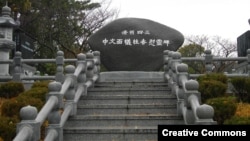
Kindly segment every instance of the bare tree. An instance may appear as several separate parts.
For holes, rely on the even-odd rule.
[[[233,42],[227,39],[223,39],[223,38],[219,36],[216,36],[213,38],[213,42],[214,41],[216,46],[215,47],[213,50],[213,51],[217,51],[217,56],[226,57],[233,57],[237,51],[237,47],[236,43]]]
[[[237,46],[235,42],[233,42],[228,39],[223,39],[223,38],[219,36],[215,36],[211,37],[206,35],[191,35],[186,37],[187,43],[185,44],[196,44],[201,46],[205,48],[205,50],[211,50],[214,56],[225,57],[230,57],[234,55],[237,50]]]
[[[77,40],[78,46],[80,47],[80,51],[86,50],[90,50],[89,49],[87,42],[88,39],[90,35],[106,24],[115,19],[117,19],[117,18],[119,14],[119,9],[115,9],[110,7],[112,0],[101,0],[101,2],[99,2],[101,6],[101,7],[88,11],[84,20],[82,20],[80,24],[84,25],[88,31],[85,31],[83,35],[82,33],[82,36],[79,36]]]
[[[219,36],[215,36],[211,37],[206,35],[192,35],[186,37],[187,43],[185,44],[194,44],[199,45],[205,48],[205,50],[211,50],[214,57],[235,57],[237,51],[237,47],[236,43],[233,42],[228,39],[223,39],[223,38]],[[234,65],[237,62],[233,61],[229,61],[225,62],[213,62],[214,67],[213,71],[216,72],[222,72],[231,70]],[[205,54],[200,54],[203,55]]]
[[[205,50],[212,50],[210,49],[214,48],[215,45],[214,42],[212,42],[210,37],[206,35],[191,35],[186,37],[187,43],[188,44],[195,44],[201,46],[205,48]]]

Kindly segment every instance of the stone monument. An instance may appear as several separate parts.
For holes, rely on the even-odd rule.
[[[250,30],[249,30],[245,32],[244,33],[237,37],[237,51],[238,57],[246,57],[247,55],[247,50],[250,49]],[[247,73],[248,71],[248,62],[246,61],[238,61],[238,65],[236,67],[236,72],[241,73]],[[248,21],[249,25],[250,23],[250,18]]]
[[[168,50],[175,51],[183,44],[184,40],[184,36],[178,31],[173,28],[167,26],[156,22],[151,20],[138,18],[122,18],[114,21],[108,24],[99,30],[90,37],[88,41],[90,48],[94,51],[100,51],[101,55],[101,63],[110,71],[158,71],[162,68],[163,64],[163,60],[162,58],[164,50]]]
[[[239,57],[245,57],[247,54],[247,49],[250,49],[250,31],[247,31],[241,35],[237,38],[237,52]]]

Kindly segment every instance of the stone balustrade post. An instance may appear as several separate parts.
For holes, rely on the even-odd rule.
[[[71,81],[70,85],[64,96],[65,100],[66,100],[65,104],[65,108],[68,104],[72,105],[73,103],[73,109],[70,114],[71,116],[76,114],[77,105],[78,104],[74,102],[75,95],[76,91],[76,88],[78,84],[77,83],[77,79],[75,75],[74,77],[75,67],[76,66],[71,65],[67,65],[65,68],[65,79],[64,84],[67,81]],[[68,79],[69,78],[71,79]]]
[[[176,71],[177,77],[177,82],[178,86],[182,89],[185,89],[185,87],[183,83],[185,83],[189,78],[188,69],[188,65],[183,63],[179,63],[181,64],[178,64],[176,69],[178,70]],[[182,97],[183,99],[183,96]]]
[[[59,82],[63,83],[64,79],[64,71],[63,73],[64,69],[64,55],[63,51],[59,51],[57,52],[56,63],[56,67],[57,65],[56,71],[55,80]]]
[[[164,50],[163,55],[163,63],[164,67],[163,65],[164,73],[164,81],[167,82],[168,82],[169,76],[169,63],[168,65],[169,61],[169,52],[171,51],[168,50]]]
[[[63,141],[63,129],[59,123],[54,123],[49,120],[49,121],[51,124],[47,127],[46,128],[46,138],[49,134],[53,133],[54,135],[54,140],[52,141]],[[53,115],[57,117],[58,121],[61,121],[58,119],[60,119],[59,115],[60,117],[59,113],[56,113],[56,115]]]
[[[175,85],[177,82],[177,73],[176,75],[177,71],[177,65],[181,63],[182,62],[181,59],[181,53],[177,52],[173,52],[172,55],[172,59],[170,63],[170,67],[172,72],[172,80]]]
[[[173,79],[172,81],[173,75],[173,73],[171,69],[171,64],[173,59],[172,56],[174,52],[172,51],[171,50],[168,54],[168,65],[167,63],[168,67],[167,65],[168,71],[168,77],[169,75],[168,82],[168,87],[170,87],[170,89],[173,83]]]
[[[205,50],[205,60],[204,61],[205,65],[206,73],[211,73],[213,68],[212,62],[213,58],[213,55],[211,54],[211,50]]]
[[[199,84],[196,80],[188,80],[185,84],[185,89],[184,100],[184,104],[187,109],[185,116],[186,116],[186,122],[189,124],[194,124],[196,119],[195,115],[196,113],[196,111],[192,111],[196,109],[192,109],[191,104],[189,101],[189,98],[192,94],[194,97],[196,102],[201,103],[200,98],[200,93],[198,92]]]
[[[12,141],[15,141],[22,137],[25,138],[24,136],[29,136],[25,139],[28,141],[39,141],[41,136],[40,135],[40,131],[41,123],[40,123],[34,120],[37,116],[38,112],[36,107],[30,106],[29,105],[22,108],[21,108],[20,112],[21,122],[17,124],[17,134],[23,130],[25,128],[29,129],[27,131],[29,132],[26,132],[23,134],[16,136],[16,138]]]
[[[95,51],[93,52],[95,63],[95,64],[94,68],[95,66],[94,70],[94,74],[97,74],[99,76],[100,71],[101,67],[100,64],[101,66],[100,53],[99,51]]]
[[[201,106],[201,98],[199,90],[198,92],[199,84],[196,80],[190,80],[185,83],[186,92],[185,90],[185,104],[187,108],[186,120],[188,123],[189,124],[205,124],[209,123],[210,124],[214,124],[215,122],[213,121],[214,111],[213,107],[209,105],[205,104],[202,104]]]
[[[60,112],[57,108],[57,110],[53,110],[48,116],[49,127],[48,125],[46,128],[46,135],[47,135],[51,132],[55,131],[56,133],[56,135],[54,141],[63,141],[63,127],[60,126],[61,116]]]
[[[48,86],[48,91],[49,91],[47,95],[47,98],[45,99],[49,99],[49,97],[53,96],[57,97],[58,101],[58,103],[57,107],[54,108],[59,109],[64,107],[64,101],[63,103],[64,99],[64,95],[60,94],[60,91],[62,87],[62,84],[60,82],[54,81],[52,82],[50,82]]]
[[[77,79],[78,83],[84,84],[86,81],[86,74],[87,68],[86,55],[82,53],[81,53],[77,55],[77,61],[76,65],[78,66],[79,64],[83,64],[83,69]]]
[[[57,135],[55,140],[53,141],[63,141],[63,130],[61,126],[60,125],[61,118],[60,111],[61,113],[60,109],[64,108],[64,96],[61,94],[60,93],[61,87],[62,89],[62,85],[61,83],[57,81],[54,81],[49,83],[48,88],[49,92],[47,96],[47,99],[52,96],[53,96],[57,97],[58,101],[58,105],[56,105],[48,116],[48,119],[49,125],[50,126],[46,127],[46,135],[47,135],[51,132],[56,131],[56,133]]]
[[[66,100],[70,100],[74,99],[76,84],[77,83],[76,79],[77,79],[74,75],[75,70],[75,66],[71,65],[67,65],[65,68],[65,72],[66,80],[68,76],[70,79],[67,79],[71,81],[69,89],[66,91],[65,96]]]
[[[189,78],[188,69],[188,65],[183,63],[181,63],[177,65],[177,83],[179,87],[184,88],[184,86],[183,82],[186,82]]]
[[[187,108],[191,108],[191,106],[189,102],[188,103],[188,98],[190,95],[194,95],[196,96],[199,103],[201,103],[201,98],[199,90],[198,92],[199,86],[199,85],[198,81],[194,80],[190,79],[192,80],[187,80],[189,81],[185,82],[185,90],[186,88],[185,93],[185,104]]]
[[[182,104],[184,103],[184,99],[185,89],[184,83],[189,79],[188,68],[187,64],[182,63],[177,65],[177,86],[179,87],[176,87],[176,93],[175,91],[177,98],[177,113],[178,115],[182,115]]]
[[[13,81],[21,82],[22,80],[21,81],[22,69],[22,53],[20,52],[16,52],[14,57],[13,60],[13,69],[14,67],[13,75],[13,79],[12,77]]]
[[[93,81],[93,79],[92,79],[94,75],[94,64],[95,66],[94,62],[93,58],[94,60],[94,55],[93,54],[89,52],[89,53],[86,54],[87,60],[87,72],[86,73],[87,81]],[[94,82],[91,83],[94,84]]]

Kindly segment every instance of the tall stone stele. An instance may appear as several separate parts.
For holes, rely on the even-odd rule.
[[[16,45],[12,38],[13,38],[13,28],[17,26],[17,25],[13,18],[11,16],[10,18],[11,12],[11,8],[6,5],[2,9],[2,14],[0,18],[0,61],[4,61],[9,60],[10,52],[15,46]],[[8,76],[9,74],[9,64],[0,64],[0,76]]]

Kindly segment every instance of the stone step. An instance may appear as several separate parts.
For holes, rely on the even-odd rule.
[[[107,72],[101,72],[100,75],[99,82],[164,82],[164,72],[154,72],[136,71],[111,71]]]
[[[157,128],[159,124],[172,125],[184,125],[183,117],[177,116],[176,96],[171,94],[166,82],[151,79],[143,80],[143,78],[137,79],[133,79],[131,77],[125,81],[123,81],[117,72],[117,78],[106,82],[97,83],[92,87],[88,89],[87,95],[81,97],[80,101],[78,102],[77,115],[69,118],[64,127],[64,141],[70,141],[74,140],[79,141],[157,141]],[[105,81],[109,79],[109,77],[105,77]]]
[[[144,127],[133,126],[123,127],[125,126],[120,126],[116,127],[112,126],[106,127],[101,127],[97,126],[95,127],[90,127],[68,128],[64,128],[64,141],[157,141],[157,126],[151,126],[147,127],[143,126]]]
[[[80,115],[86,115],[105,114],[146,114],[175,114],[176,112],[176,104],[98,104],[94,105],[78,105],[77,114]]]
[[[167,87],[168,85],[168,83],[164,82],[104,82],[100,83],[95,83],[94,87],[148,87],[146,86],[151,87]]]
[[[166,90],[159,91],[161,90],[155,91],[125,91],[127,90],[122,91],[116,90],[118,91],[88,91],[87,94],[88,96],[103,95],[132,95],[130,96],[137,95],[152,95],[159,96],[166,95],[170,95],[170,91],[164,91]]]
[[[89,94],[88,96],[82,96],[79,102],[80,103],[85,105],[94,104],[164,104],[168,103],[175,104],[176,102],[176,96],[172,95],[134,95],[96,95]]]
[[[178,116],[175,114],[134,114],[114,115],[110,115],[104,114],[106,115],[81,115],[75,116],[70,118],[65,125],[65,127],[92,127],[97,125],[101,127],[116,126],[121,126],[119,127],[126,126],[124,127],[131,126],[155,126],[160,124],[177,125],[183,125],[184,123],[182,117]]]
[[[115,91],[170,91],[170,89],[166,87],[153,87],[145,86],[143,87],[97,87],[89,88],[88,90],[89,92],[102,91],[106,91],[110,92]]]

